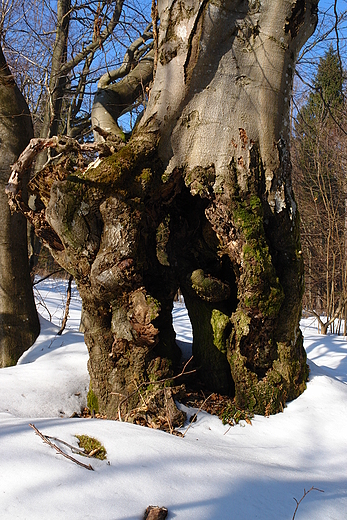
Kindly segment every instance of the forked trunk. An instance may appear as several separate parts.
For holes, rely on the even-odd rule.
[[[235,396],[237,405],[262,414],[275,413],[304,390],[308,372],[299,324],[303,283],[303,268],[299,238],[299,221],[291,186],[288,113],[296,54],[316,24],[317,0],[202,0],[158,0],[158,10],[160,18],[157,71],[144,118],[128,144],[87,172],[54,184],[46,213],[51,225],[61,238],[65,250],[55,255],[76,278],[83,299],[91,380],[90,405],[109,416],[126,415],[142,403],[142,414],[153,417],[160,405],[168,410],[169,422],[179,422],[180,416],[172,417],[171,398],[164,389],[155,402],[149,398],[150,391],[159,387],[155,381],[169,378],[179,358],[171,322],[172,300],[179,286],[183,292],[193,328],[193,353],[199,376],[211,390]]]

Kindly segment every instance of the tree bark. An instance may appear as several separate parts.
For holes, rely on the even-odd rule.
[[[124,71],[125,77],[116,83],[109,85],[106,79],[103,81],[99,80],[98,90],[95,96],[91,113],[92,127],[97,127],[120,138],[125,141],[125,134],[118,125],[117,122],[123,111],[133,104],[140,97],[145,93],[145,89],[153,78],[153,65],[154,51],[150,51],[131,71],[131,62],[128,63],[128,67],[124,67]],[[100,135],[94,131],[95,140],[102,140]],[[114,80],[110,74],[110,79]]]
[[[170,376],[179,358],[171,318],[172,301],[179,286],[183,292],[193,328],[193,354],[200,378],[211,390],[235,396],[236,405],[261,414],[275,413],[304,390],[308,372],[299,324],[303,283],[303,268],[299,235],[299,219],[291,186],[291,166],[289,154],[289,105],[296,54],[316,25],[317,0],[226,0],[222,1],[158,0],[158,12],[160,20],[157,70],[145,115],[129,143],[94,167],[53,184],[46,212],[47,220],[61,239],[64,249],[56,252],[56,258],[75,278],[83,300],[91,382],[89,405],[110,417],[117,416],[122,402],[121,415],[133,420],[155,416],[168,400],[163,388],[154,399],[149,386],[142,396],[135,390],[146,381],[154,382]],[[166,404],[172,424],[182,419]]]
[[[25,218],[19,213],[11,215],[5,191],[5,187],[10,171],[10,166],[14,163],[33,135],[32,123],[29,111],[24,99],[18,89],[8,68],[3,54],[0,47],[0,157],[0,224],[1,228],[0,243],[0,368],[15,364],[24,351],[32,345],[39,333],[39,323],[34,301],[29,269],[27,241],[27,224]],[[26,182],[24,178],[23,190],[25,191]]]
[[[291,187],[291,167],[289,153],[289,105],[296,55],[301,46],[315,28],[318,1],[257,1],[202,2],[197,8],[191,1],[184,2],[185,9],[175,1],[158,3],[160,26],[158,67],[149,105],[142,125],[158,129],[160,136],[158,154],[164,165],[166,176],[178,169],[193,197],[207,200],[205,215],[219,242],[215,252],[231,266],[236,281],[228,280],[232,294],[237,288],[237,298],[224,299],[224,310],[213,305],[209,327],[212,340],[203,350],[210,353],[203,362],[202,340],[196,348],[204,371],[208,372],[213,349],[218,345],[228,361],[235,386],[236,403],[263,413],[270,413],[281,408],[286,400],[296,397],[305,387],[307,369],[299,323],[303,285],[297,210]],[[194,312],[186,296],[194,330],[201,330],[201,312]],[[204,299],[205,277],[195,285],[191,275],[192,286],[200,299]],[[207,273],[220,278],[220,274],[209,269]],[[207,376],[206,383],[213,383]]]
[[[67,47],[71,9],[71,0],[58,0],[57,5],[57,18],[56,37],[53,49],[52,58],[52,62],[48,87],[47,102],[42,125],[40,132],[40,137],[47,138],[54,135],[58,135],[59,131],[59,125],[61,122],[63,98],[65,93],[65,89],[67,80],[67,74],[62,74],[61,70],[67,59]],[[36,162],[35,170],[39,171],[43,166],[47,160],[47,151],[41,153]]]
[[[79,63],[85,59],[92,59],[97,48],[102,47],[102,44],[110,37],[118,23],[122,11],[124,0],[116,0],[114,3],[113,12],[109,22],[100,34],[93,34],[91,43],[85,47],[71,59],[67,61],[67,52],[69,32],[71,13],[72,13],[71,0],[58,0],[57,5],[57,22],[55,43],[53,48],[52,59],[48,89],[48,98],[42,126],[40,130],[40,137],[45,138],[58,134],[62,118],[63,99],[66,94],[66,85],[68,81],[68,75]],[[36,161],[35,170],[37,172],[42,168],[47,159],[47,153],[43,152]],[[97,24],[98,20],[96,19],[93,24]]]

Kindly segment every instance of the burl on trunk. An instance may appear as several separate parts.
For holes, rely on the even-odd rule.
[[[213,391],[235,396],[237,406],[262,414],[275,413],[304,390],[308,373],[299,324],[303,283],[303,272],[299,236],[299,219],[291,186],[291,167],[289,153],[289,107],[296,54],[316,25],[317,0],[270,0],[157,0],[160,21],[156,72],[145,114],[129,141],[116,152],[87,170],[53,183],[46,206],[47,220],[60,238],[63,248],[55,253],[56,259],[75,276],[83,300],[91,381],[90,406],[110,417],[133,418],[141,412],[155,422],[160,410],[166,410],[172,426],[183,420],[174,405],[175,392],[170,382],[180,358],[171,319],[172,302],[178,287],[183,293],[193,328],[193,355],[200,379]]]

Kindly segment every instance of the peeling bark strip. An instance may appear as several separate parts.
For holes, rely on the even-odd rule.
[[[190,81],[193,71],[198,59],[199,53],[201,35],[203,28],[204,18],[208,4],[210,0],[203,0],[200,5],[194,24],[193,28],[189,36],[188,43],[188,48],[186,60],[184,66],[184,74],[185,82],[187,85]]]
[[[76,140],[72,138],[62,136],[62,137],[54,136],[50,138],[33,138],[28,145],[20,155],[17,161],[11,166],[11,174],[6,187],[5,191],[10,198],[16,195],[21,188],[21,182],[24,176],[31,167],[33,162],[40,153],[44,150],[50,148],[58,149],[58,153],[67,154],[70,152],[77,152],[91,154],[99,151],[108,154],[114,152],[109,143],[104,144],[96,143],[87,143],[81,144]],[[113,135],[113,147],[116,146],[117,140]],[[105,140],[109,134],[101,129],[104,134]],[[85,168],[90,167],[90,162],[84,164]]]
[[[28,171],[37,155],[45,149],[52,147],[56,147],[58,143],[58,137],[53,137],[48,139],[40,138],[31,139],[29,144],[21,154],[16,163],[12,166],[11,173],[8,183],[5,190],[9,196],[15,196],[20,188],[20,184],[23,177]]]
[[[285,31],[286,33],[290,32],[291,36],[293,39],[297,36],[300,29],[305,23],[305,17],[306,5],[301,1],[296,1],[293,7],[291,17],[286,21],[285,26]]]

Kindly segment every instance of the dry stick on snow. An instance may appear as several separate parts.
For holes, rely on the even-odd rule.
[[[61,327],[57,334],[57,335],[61,335],[64,330],[65,329],[68,318],[69,310],[71,299],[71,288],[73,277],[71,274],[68,281],[67,298],[64,316],[63,318]]]
[[[304,493],[300,500],[298,501],[294,496],[294,499],[296,503],[297,504],[293,515],[292,520],[294,520],[298,509],[300,504],[307,495],[313,490],[318,491],[323,493],[324,491],[313,486],[306,492],[306,491],[304,488]]]
[[[121,411],[121,406],[130,398],[138,392],[143,386],[151,384],[153,385],[155,384],[159,384],[176,379],[184,375],[188,375],[196,372],[196,369],[186,372],[185,371],[185,370],[187,366],[193,358],[193,356],[190,357],[190,358],[185,364],[180,374],[179,374],[175,376],[156,381],[150,381],[142,382],[136,389],[136,390],[127,396],[119,403],[118,408],[118,413],[119,421],[122,422]],[[119,395],[119,393],[115,392],[111,392],[111,395]]]
[[[33,429],[34,429],[35,433],[40,436],[42,440],[52,448],[56,450],[58,454],[60,454],[66,458],[72,461],[78,465],[85,468],[89,470],[93,470],[94,472],[94,468],[89,464],[89,465],[84,464],[73,457],[67,454],[61,450],[58,446],[53,443],[32,424],[28,425]]]
[[[191,420],[190,424],[189,425],[185,431],[182,436],[185,437],[185,436],[187,432],[190,428],[195,419],[200,411],[201,411],[203,407],[206,403],[214,394],[215,393],[213,393],[209,395],[203,402],[196,413],[194,415]]]
[[[58,438],[50,436],[45,436],[47,439],[56,441],[60,443],[65,445],[71,449],[72,453],[78,454],[85,457],[92,458],[100,451],[102,447],[100,447],[96,448],[88,453],[89,452],[86,452],[84,448],[79,448],[68,443]]]
[[[225,431],[223,435],[226,435],[234,425],[232,424],[230,424],[229,428]]]
[[[51,440],[61,443],[70,448],[73,453],[82,455],[83,456],[90,457],[90,454],[86,453],[84,449],[78,448],[58,438],[46,435],[45,434],[45,438]]]

